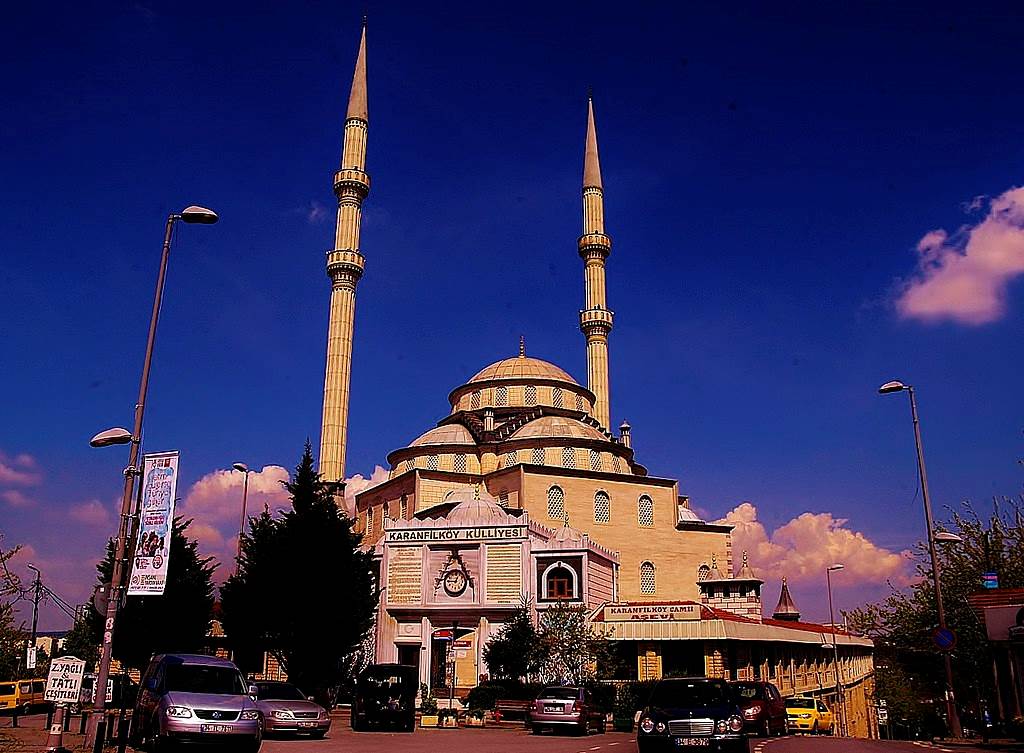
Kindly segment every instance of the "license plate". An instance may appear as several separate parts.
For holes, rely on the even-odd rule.
[[[543,710],[547,713],[561,713],[563,710],[563,706],[559,705],[545,705]]]
[[[678,737],[675,740],[675,745],[679,747],[710,747],[710,740],[706,738]]]
[[[232,729],[231,725],[221,724],[201,724],[201,733],[230,733]]]
[[[298,722],[298,726],[302,728],[310,728],[314,727],[316,723],[308,721]]]

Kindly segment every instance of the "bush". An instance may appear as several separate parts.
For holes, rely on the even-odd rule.
[[[497,700],[505,698],[510,698],[509,691],[504,683],[494,682],[485,682],[471,689],[467,695],[465,701],[468,708],[472,710],[494,710]]]
[[[421,683],[420,688],[421,701],[420,710],[422,715],[434,715],[438,713],[438,705],[436,699],[428,689],[425,683]]]

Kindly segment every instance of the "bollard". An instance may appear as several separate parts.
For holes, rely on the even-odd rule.
[[[15,706],[13,710],[12,721],[12,728],[18,728],[19,724],[20,707]]]
[[[57,705],[52,724],[49,729],[49,733],[46,750],[50,753],[64,753],[63,738],[65,710],[65,704],[62,703]]]
[[[54,707],[52,703],[47,707],[47,712],[44,729],[49,729],[53,722],[54,711]]]
[[[80,735],[84,735],[86,730],[86,726],[88,717],[88,712],[83,709],[80,713],[79,728],[78,732]]]
[[[116,739],[117,725],[115,724],[116,720],[116,712],[112,713],[106,711],[106,718],[107,722],[106,727],[106,740],[107,744],[113,744]]]

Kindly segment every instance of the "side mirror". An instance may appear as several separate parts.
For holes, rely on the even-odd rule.
[[[258,690],[257,686],[253,685],[248,685],[248,694],[255,700],[258,694]]]
[[[315,702],[315,697],[311,695],[309,696],[307,696],[307,700],[311,702]]]

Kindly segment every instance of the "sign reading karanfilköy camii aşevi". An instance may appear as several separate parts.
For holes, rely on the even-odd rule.
[[[179,453],[173,451],[145,455],[143,465],[143,482],[138,541],[134,555],[128,595],[162,595],[165,589],[171,542]]]
[[[630,604],[628,605],[609,605],[604,608],[605,621],[659,621],[682,620],[700,620],[700,606],[696,604]]]

